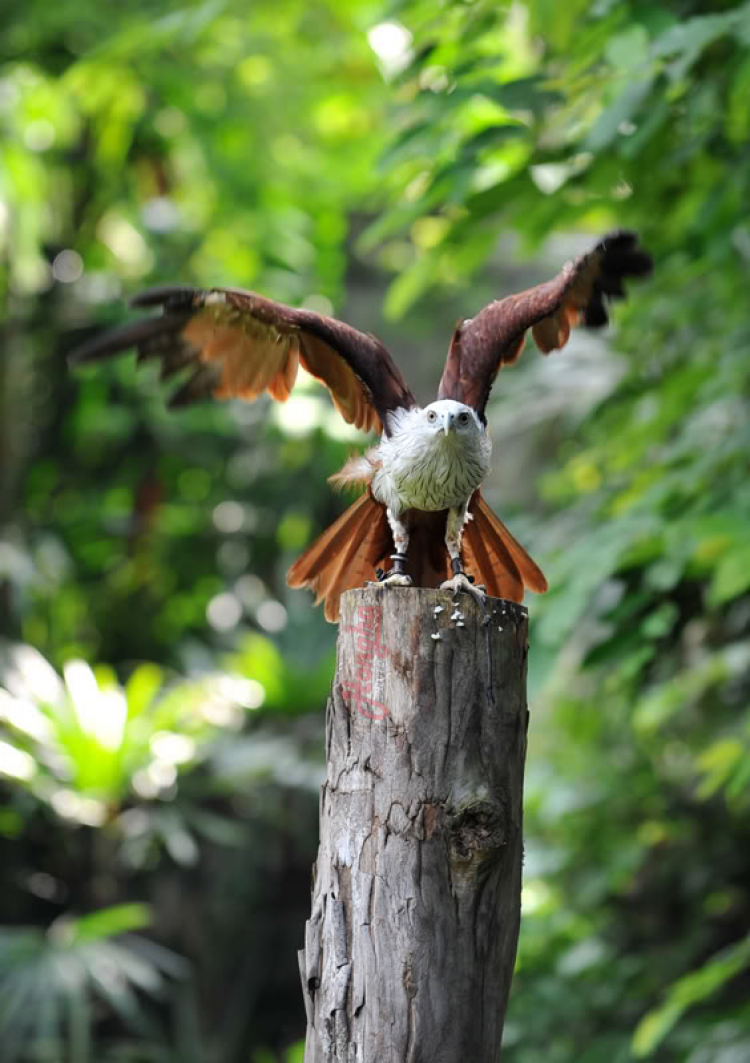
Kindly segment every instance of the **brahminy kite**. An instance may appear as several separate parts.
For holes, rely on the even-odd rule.
[[[171,399],[170,406],[181,406],[207,397],[253,401],[265,391],[280,403],[289,399],[300,366],[327,387],[337,410],[347,422],[364,431],[380,433],[380,442],[361,456],[349,460],[332,482],[364,484],[364,493],[299,557],[286,576],[290,587],[310,587],[325,604],[326,619],[336,622],[342,593],[374,578],[378,586],[428,586],[522,601],[525,589],[540,593],[548,588],[541,570],[490,509],[478,489],[490,470],[491,445],[485,414],[491,387],[500,368],[517,360],[529,329],[542,354],[565,346],[573,325],[600,327],[607,323],[607,301],[624,296],[623,278],[646,276],[653,264],[632,233],[620,231],[607,235],[588,253],[567,262],[555,279],[492,303],[455,328],[435,403],[420,407],[387,349],[379,340],[327,315],[287,306],[242,289],[168,286],[151,289],[133,298],[135,308],[160,307],[164,313],[100,334],[71,355],[75,364],[98,361],[135,347],[139,360],[158,359],[163,379],[187,369],[190,375]]]

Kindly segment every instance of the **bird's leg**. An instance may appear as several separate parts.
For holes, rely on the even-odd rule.
[[[461,559],[461,543],[464,526],[467,520],[471,518],[468,512],[468,500],[463,506],[449,508],[446,524],[445,543],[450,557],[450,561],[453,577],[441,584],[441,589],[451,590],[455,595],[464,590],[482,604],[485,597],[485,587],[476,586],[463,570]]]
[[[396,552],[390,557],[393,562],[393,568],[378,580],[374,586],[411,586],[413,581],[405,571],[405,565],[407,560],[406,553],[409,542],[409,533],[405,524],[395,516],[391,509],[387,508],[386,512],[393,539]]]

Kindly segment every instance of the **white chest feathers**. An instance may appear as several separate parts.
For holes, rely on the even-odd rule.
[[[392,510],[395,516],[407,509],[434,511],[463,506],[488,473],[490,466],[491,443],[484,427],[470,408],[450,400],[441,400],[426,408],[399,412],[389,425],[391,434],[381,440],[377,456],[379,466],[372,480],[373,493]]]

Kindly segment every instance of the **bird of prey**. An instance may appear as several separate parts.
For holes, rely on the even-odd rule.
[[[344,420],[362,430],[381,434],[379,443],[347,464],[332,480],[337,484],[362,483],[366,490],[298,559],[286,576],[290,587],[310,587],[325,604],[326,619],[337,621],[341,593],[376,577],[379,586],[428,586],[522,601],[525,588],[540,593],[548,587],[542,572],[489,507],[479,489],[490,468],[491,444],[486,421],[486,404],[498,370],[519,358],[528,329],[543,354],[566,345],[572,325],[605,326],[608,300],[625,296],[623,279],[648,275],[653,264],[633,233],[618,231],[605,236],[590,252],[568,262],[554,279],[492,303],[454,329],[436,400],[421,409],[384,344],[338,320],[307,309],[295,309],[239,288],[156,287],[136,296],[131,305],[140,308],[160,307],[164,312],[109,331],[88,342],[72,355],[73,363],[95,362],[135,347],[139,360],[158,359],[163,379],[189,369],[188,378],[170,400],[173,407],[210,397],[254,400],[264,392],[282,403],[289,398],[300,366],[325,385]]]

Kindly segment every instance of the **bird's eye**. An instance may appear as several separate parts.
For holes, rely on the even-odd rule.
[[[437,420],[437,415],[435,411],[429,411],[427,414],[427,418],[428,422],[433,423]]]
[[[465,425],[469,423],[469,417],[468,413],[464,412],[460,414],[458,419],[460,424]]]

